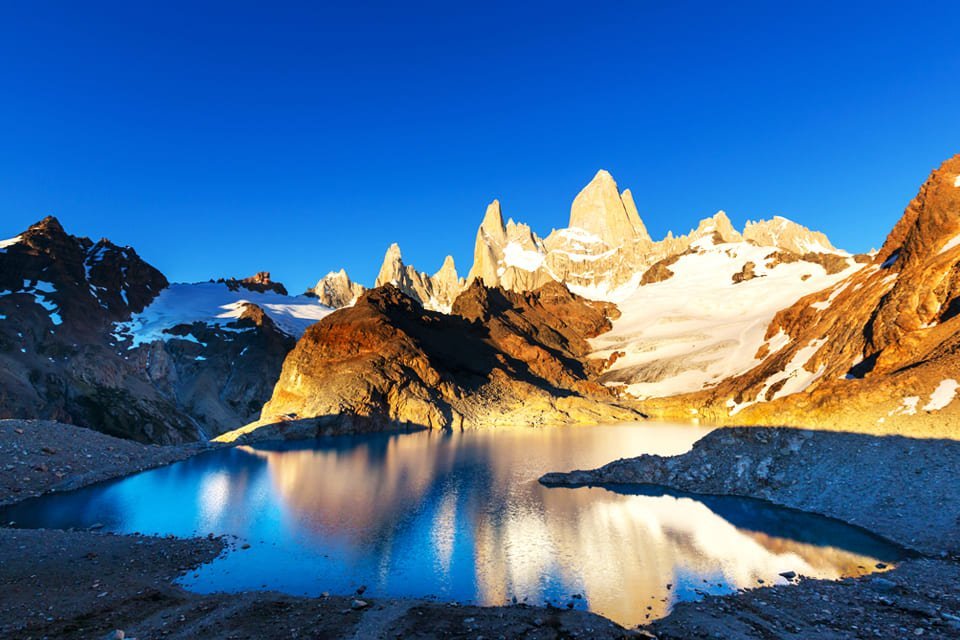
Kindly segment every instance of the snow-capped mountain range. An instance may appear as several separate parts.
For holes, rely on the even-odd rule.
[[[171,284],[131,248],[68,235],[53,217],[0,244],[0,417],[51,417],[146,441],[169,442],[208,438],[259,418],[265,405],[303,421],[321,417],[326,429],[424,421],[435,427],[522,420],[527,411],[537,423],[602,420],[641,412],[724,421],[764,422],[775,406],[802,422],[796,407],[818,396],[821,414],[832,398],[901,381],[903,401],[870,422],[882,429],[927,410],[942,419],[960,385],[944,373],[950,365],[959,298],[960,160],[957,156],[934,172],[878,254],[852,255],[833,246],[825,235],[780,217],[735,228],[723,211],[701,221],[689,233],[652,240],[631,195],[601,170],[572,201],[568,225],[541,238],[527,225],[504,219],[499,201],[489,204],[476,235],[473,265],[462,278],[449,255],[433,276],[405,264],[397,244],[388,248],[372,291],[351,280],[344,270],[328,274],[303,296],[291,296],[265,272],[240,280]],[[325,416],[302,415],[310,407],[325,407]],[[477,361],[464,358],[468,343]]]
[[[823,289],[857,271],[869,258],[853,256],[834,247],[826,236],[780,216],[746,224],[742,232],[736,230],[723,210],[703,220],[687,233],[653,241],[643,223],[629,189],[620,192],[612,176],[601,169],[572,201],[568,225],[541,238],[528,225],[504,219],[498,199],[489,204],[476,236],[473,264],[466,278],[458,278],[452,257],[447,256],[441,269],[433,277],[404,264],[397,244],[389,247],[375,285],[393,284],[430,310],[448,312],[456,296],[473,282],[519,292],[532,291],[550,282],[559,282],[584,298],[617,303],[622,314],[610,332],[594,340],[595,357],[604,358],[617,354],[617,360],[602,380],[640,398],[667,396],[701,389],[758,364],[755,355],[763,343],[766,328],[776,312],[805,295]],[[322,279],[309,293],[334,307],[351,306],[366,288],[353,283],[342,269]]]

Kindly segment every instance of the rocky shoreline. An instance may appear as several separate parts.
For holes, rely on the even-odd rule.
[[[951,473],[960,457],[959,443],[777,429],[743,428],[717,430],[696,444],[691,452],[671,458],[652,456],[617,461],[596,470],[545,475],[541,482],[552,485],[655,483],[685,491],[755,497],[853,522],[917,552],[915,557],[882,574],[835,581],[797,579],[797,584],[749,590],[732,596],[708,596],[702,601],[677,604],[670,615],[634,632],[588,612],[522,606],[478,607],[418,600],[368,599],[359,594],[303,598],[268,592],[198,595],[174,585],[173,580],[228,549],[241,554],[236,541],[220,538],[179,539],[117,535],[95,531],[20,530],[0,527],[0,587],[6,595],[0,607],[0,637],[35,638],[111,637],[119,629],[128,637],[210,638],[319,637],[342,638],[655,638],[908,637],[953,638],[960,632],[960,598],[955,587],[960,579],[960,535],[956,527],[960,497],[951,493]],[[13,467],[0,474],[0,503],[9,503],[49,491],[64,490],[176,461],[206,450],[206,446],[148,447],[57,422],[0,420],[0,448],[13,453]]]
[[[948,440],[927,440],[781,428],[720,428],[696,443],[690,452],[676,457],[644,456],[616,461],[595,470],[545,474],[540,482],[549,486],[599,485],[615,488],[633,484],[652,484],[695,493],[733,495],[763,499],[785,506],[837,518],[875,532],[915,552],[919,557],[901,562],[894,570],[882,574],[838,581],[801,580],[795,585],[753,589],[731,597],[708,597],[701,602],[678,604],[670,615],[646,628],[659,638],[743,638],[818,637],[847,638],[912,637],[956,638],[960,633],[960,597],[955,586],[960,578],[960,498],[955,489],[955,476],[960,460],[960,443]]]
[[[267,591],[204,595],[189,592],[174,584],[174,580],[227,550],[241,554],[244,548],[234,540],[214,537],[186,539],[114,534],[95,531],[26,530],[0,526],[0,638],[154,638],[224,640],[303,637],[330,638],[407,638],[434,639],[519,638],[539,640],[566,638],[612,639],[633,637],[633,633],[598,615],[583,611],[525,606],[479,607],[410,599],[369,599],[360,594],[302,598]],[[33,420],[0,420],[0,450],[8,461],[0,471],[0,504],[8,504],[53,491],[72,489],[181,460],[209,449],[208,445],[151,446],[115,438],[73,425]]]
[[[113,478],[164,465],[193,456],[216,445],[202,442],[178,445],[145,445],[129,440],[112,437],[87,428],[45,420],[0,419],[0,458],[4,462],[0,466],[0,506],[55,491],[66,491]]]

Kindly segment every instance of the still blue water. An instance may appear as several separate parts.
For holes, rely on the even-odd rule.
[[[111,532],[178,535],[233,534],[240,539],[236,549],[180,579],[187,588],[200,592],[270,589],[295,594],[350,594],[363,584],[369,597],[427,597],[483,604],[504,604],[515,598],[533,603],[576,604],[630,625],[666,614],[674,601],[783,581],[780,571],[827,578],[863,574],[880,561],[889,563],[901,557],[897,548],[861,530],[828,519],[751,500],[676,494],[650,487],[605,488],[544,488],[536,480],[544,472],[595,467],[617,458],[649,453],[670,455],[686,451],[707,429],[688,425],[648,424],[615,426],[505,429],[451,433],[426,432],[337,437],[292,443],[275,443],[215,450],[160,469],[66,493],[31,500],[0,511],[0,519],[25,527],[81,528],[99,524]]]

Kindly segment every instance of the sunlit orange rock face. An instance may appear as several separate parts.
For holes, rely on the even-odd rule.
[[[692,409],[717,422],[748,424],[793,424],[886,433],[891,432],[936,436],[960,436],[960,402],[952,402],[960,374],[960,176],[960,154],[933,171],[868,267],[823,291],[805,297],[778,314],[767,329],[768,342],[783,331],[790,339],[785,348],[772,352],[766,344],[757,355],[763,361],[748,373],[728,380],[709,391],[652,401],[647,406],[653,413],[690,415]]]
[[[310,328],[287,359],[271,400],[264,408],[261,423],[277,422],[283,417],[287,425],[308,420],[325,430],[368,430],[403,424],[440,428],[523,421],[528,424],[633,420],[641,416],[635,410],[618,404],[614,392],[591,380],[603,364],[587,360],[589,338],[609,329],[609,317],[617,312],[614,305],[582,299],[555,282],[533,292],[517,293],[485,287],[476,281],[453,302],[451,315],[429,311],[391,285],[365,293],[353,307],[341,309]]]

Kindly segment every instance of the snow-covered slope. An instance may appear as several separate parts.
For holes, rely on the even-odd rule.
[[[262,293],[242,288],[231,290],[225,283],[201,283],[191,284],[177,283],[169,286],[142,312],[134,315],[130,321],[117,324],[114,334],[119,338],[131,339],[130,349],[141,344],[174,337],[163,331],[178,325],[199,322],[210,324],[226,324],[240,317],[245,303],[251,303],[261,307],[283,333],[299,338],[308,327],[333,311],[330,307],[320,304],[316,298],[304,296],[286,296],[270,291]]]
[[[786,263],[777,247],[759,246],[749,242],[716,243],[708,235],[692,244],[690,253],[681,256],[667,268],[674,274],[663,281],[644,285],[618,304],[623,316],[613,322],[613,330],[593,340],[596,357],[606,358],[617,352],[621,353],[602,379],[607,384],[626,386],[627,392],[642,398],[667,396],[701,389],[748,370],[760,362],[756,356],[764,342],[765,333],[776,312],[808,294],[831,286],[863,266],[846,257],[846,268],[832,275],[820,264],[796,258]],[[786,335],[777,335],[766,346],[770,354],[787,345]]]

